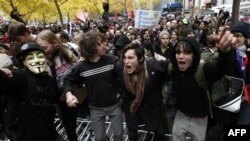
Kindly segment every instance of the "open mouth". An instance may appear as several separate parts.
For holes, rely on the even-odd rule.
[[[133,71],[131,66],[127,66],[126,64],[125,68],[126,66],[127,73],[132,73],[132,71]]]
[[[178,64],[183,65],[185,65],[185,61],[178,61]]]
[[[126,66],[127,69],[131,69],[131,66]]]
[[[186,63],[185,61],[178,61],[178,65],[180,69],[184,67],[185,67]]]

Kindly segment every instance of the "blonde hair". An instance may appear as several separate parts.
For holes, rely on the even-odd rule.
[[[37,39],[41,39],[48,42],[49,44],[53,44],[51,45],[56,48],[54,53],[52,54],[51,58],[49,58],[50,60],[54,58],[55,56],[59,55],[61,59],[63,59],[68,63],[73,63],[77,61],[77,57],[72,53],[70,51],[68,47],[62,43],[60,41],[57,37],[56,34],[55,34],[50,30],[45,30],[41,31],[37,36]]]

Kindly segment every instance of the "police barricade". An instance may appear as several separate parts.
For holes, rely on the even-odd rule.
[[[91,121],[89,119],[81,118],[78,117],[77,120],[77,125],[76,132],[78,136],[78,140],[81,141],[95,141],[95,136],[90,124],[91,124]],[[142,128],[146,127],[144,126],[146,125],[139,125],[139,129],[138,131],[139,137],[139,141],[141,141],[148,140],[153,141],[154,137],[154,133],[152,132],[148,132]],[[56,117],[55,122],[57,132],[61,135],[64,141],[67,141],[67,136],[64,128],[60,119]],[[107,140],[112,141],[113,141],[113,132],[111,128],[111,122],[107,120],[105,123],[106,127],[106,136]],[[125,122],[123,122],[123,126],[124,132],[123,137],[123,141],[129,141],[127,127]],[[165,134],[166,138],[166,141],[171,141],[172,134]]]

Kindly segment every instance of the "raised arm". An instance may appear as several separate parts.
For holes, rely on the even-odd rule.
[[[231,49],[232,47],[232,43],[233,45],[236,41],[236,39],[233,35],[228,29],[229,28],[225,27],[222,32],[218,35],[218,49],[222,51],[227,51]]]

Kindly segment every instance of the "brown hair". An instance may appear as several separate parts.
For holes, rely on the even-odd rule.
[[[7,31],[8,36],[11,41],[15,41],[17,40],[17,36],[22,36],[26,34],[30,34],[31,33],[29,29],[28,29],[24,23],[18,22],[14,22],[16,23],[11,23],[8,28],[8,33]]]
[[[126,58],[125,57],[125,53],[129,50],[134,50],[135,54],[137,57],[139,64],[143,63],[145,59],[145,52],[143,48],[137,43],[130,43],[126,45],[122,52],[122,59]]]
[[[216,34],[212,34],[207,36],[207,41],[208,47],[215,47],[218,41],[217,35]]]
[[[80,40],[79,43],[80,51],[82,56],[86,58],[90,58],[94,56],[95,55],[97,51],[97,47],[100,42],[102,43],[107,41],[106,36],[102,33],[95,31],[88,31],[87,33],[83,34],[83,35]]]

